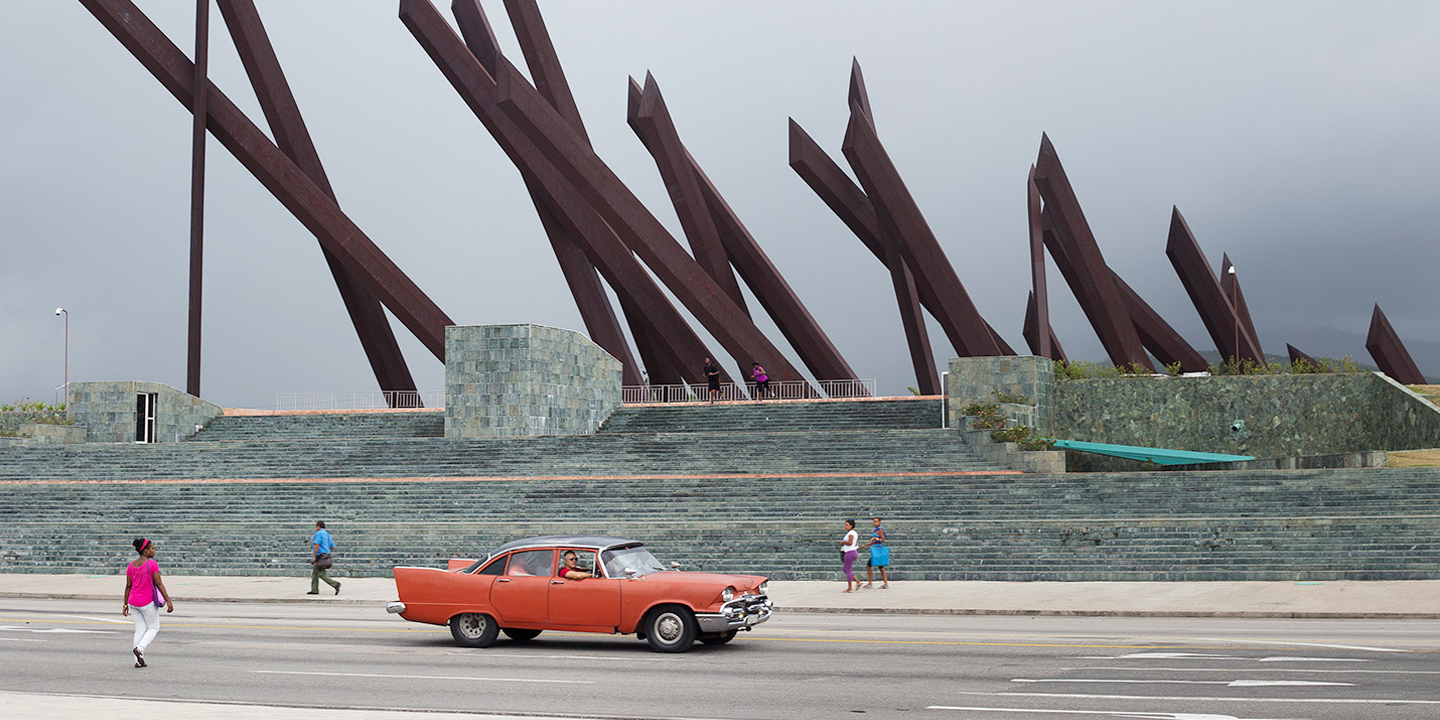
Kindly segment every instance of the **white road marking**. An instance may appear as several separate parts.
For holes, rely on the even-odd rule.
[[[1279,656],[1260,658],[1258,662],[1372,662],[1372,659],[1354,658],[1336,658],[1314,657]]]
[[[1031,693],[1009,692],[988,693],[982,692],[952,691],[957,694],[966,695],[1064,698],[1081,699],[1162,700],[1189,702],[1239,702],[1262,703],[1325,704],[1393,704],[1416,705],[1440,705],[1440,700],[1415,700],[1396,698],[1389,699],[1383,698],[1366,699],[1362,698],[1347,699],[1343,698],[1329,699],[1307,698],[1266,698],[1203,696],[1158,696],[1136,695],[1107,695],[1064,693]]]
[[[1243,679],[1204,681],[1200,680],[1144,679],[1123,679],[1055,678],[1037,679],[1015,678],[1010,682],[1019,683],[1085,683],[1108,684],[1178,684],[1201,685],[1222,685],[1230,687],[1304,686],[1341,686],[1354,687],[1352,683],[1320,681]]]
[[[110,630],[96,630],[65,628],[48,628],[34,630],[31,632],[38,633],[78,634],[109,634],[115,632]]]
[[[30,642],[35,643],[46,642],[45,640],[41,639],[20,638],[0,637],[0,641],[23,642]]]
[[[342,673],[332,672],[298,671],[254,670],[250,672],[263,674],[316,676],[394,679],[425,680],[506,682],[556,684],[594,684],[594,681],[523,678],[508,678],[465,676],[437,676],[364,673]]]
[[[134,624],[131,619],[119,619],[79,615],[62,615],[62,617],[71,617],[91,621],[115,624],[128,625]]]
[[[1239,718],[1230,715],[1121,711],[1071,710],[1049,709],[1008,708],[953,706],[928,706],[927,710],[953,710],[958,711],[1011,713],[1101,715],[1111,717],[1147,720],[1285,720],[1285,719]]]
[[[1227,638],[1188,638],[1212,642],[1226,642],[1271,645],[1277,645],[1334,649],[1389,653],[1409,653],[1415,651],[1404,649],[1375,647],[1293,641],[1266,640],[1261,639]]]
[[[1252,668],[1248,672],[1335,674],[1388,674],[1411,675],[1440,675],[1440,671],[1408,670],[1333,669],[1294,668],[1273,667],[1275,668]],[[1143,670],[1152,671],[1199,673],[1235,673],[1235,668],[1160,667],[1147,666]],[[1135,672],[1137,667],[1099,666],[1060,668],[1066,672],[1085,671],[1098,671]]]
[[[1212,654],[1175,652],[1138,652],[1121,655],[1101,656],[1080,656],[1076,659],[1179,659],[1186,660],[1190,659],[1211,660],[1245,660],[1245,657]]]

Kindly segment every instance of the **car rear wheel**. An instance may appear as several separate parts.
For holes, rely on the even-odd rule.
[[[698,639],[703,643],[709,645],[722,645],[727,643],[735,637],[738,631],[736,630],[729,630],[724,632],[704,635],[700,635]]]
[[[464,647],[482,648],[490,646],[496,640],[499,630],[493,618],[488,615],[480,613],[465,613],[451,617],[449,624],[453,638],[457,645]]]
[[[686,651],[692,646],[698,634],[698,624],[689,608],[673,605],[659,607],[651,611],[645,624],[646,640],[652,649],[658,652],[674,653]]]
[[[535,629],[507,628],[502,628],[503,633],[515,642],[526,642],[538,636],[543,631]]]

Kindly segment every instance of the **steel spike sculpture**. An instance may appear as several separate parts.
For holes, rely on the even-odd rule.
[[[1113,364],[1125,366],[1137,365],[1149,369],[1154,369],[1130,318],[1113,276],[1105,262],[1049,137],[1042,134],[1040,150],[1035,166],[1034,181],[1056,227],[1071,239],[1072,259],[1078,270],[1072,285],[1081,287],[1075,294]]]
[[[1325,370],[1327,366],[1321,363],[1311,356],[1305,353],[1289,343],[1286,345],[1288,356],[1292,366],[1298,367],[1303,365],[1308,367],[1311,372],[1320,372]]]
[[[791,167],[887,269],[891,275],[918,389],[924,395],[942,393],[924,317],[920,310],[922,304],[938,306],[938,302],[923,301],[910,270],[898,253],[891,257],[892,243],[887,243],[880,238],[881,231],[870,199],[794,120],[789,119],[789,163]]]
[[[1238,362],[1248,360],[1260,365],[1265,365],[1265,359],[1249,335],[1237,332],[1240,322],[1239,316],[1209,264],[1178,208],[1173,207],[1166,252],[1223,360],[1229,358]]]
[[[1035,167],[1031,164],[1027,178],[1027,220],[1032,288],[1027,304],[1027,310],[1024,326],[1025,337],[1033,353],[1042,357],[1057,359],[1064,353],[1053,353],[1051,345],[1053,334],[1049,319],[1044,242],[1041,195],[1034,181]]]
[[[1408,385],[1427,384],[1425,378],[1377,303],[1374,307],[1371,322],[1366,341],[1366,348],[1381,371],[1397,382]]]
[[[439,360],[444,358],[444,328],[453,323],[295,163],[288,158],[212,81],[207,83],[208,124],[211,134],[336,256]],[[136,58],[185,106],[190,106],[194,90],[193,63],[130,0],[79,0]]]
[[[1041,331],[1041,326],[1038,319],[1037,302],[1035,294],[1032,290],[1027,296],[1027,305],[1022,332],[1028,346],[1033,354],[1042,357],[1047,357],[1053,360],[1064,362],[1068,362],[1068,358],[1055,335],[1052,327],[1046,327],[1047,341],[1042,354],[1040,341]]]
[[[669,362],[652,364],[652,373],[674,371],[691,383],[703,384],[702,358],[713,356],[610,226],[563,176],[551,165],[518,126],[497,106],[497,85],[484,66],[488,63],[497,69],[512,68],[488,38],[484,16],[476,2],[455,2],[457,19],[468,40],[462,41],[429,3],[418,3],[413,13],[403,6],[401,17],[497,143],[540,195],[544,205],[570,236],[580,240],[587,256],[616,292],[633,327],[641,326],[637,336],[650,339]],[[443,39],[443,43],[430,43],[431,36]],[[730,377],[722,368],[722,379],[728,382]]]
[[[1229,258],[1227,253],[1222,253],[1221,269],[1219,278],[1223,292],[1231,299],[1240,321],[1240,332],[1248,336],[1258,353],[1263,357],[1264,353],[1248,309],[1243,290],[1239,284],[1237,275],[1232,271],[1234,267]]]
[[[919,287],[937,300],[937,317],[957,352],[963,356],[989,356],[1006,354],[991,329],[978,312],[880,141],[868,111],[868,99],[863,97],[863,79],[858,79],[859,66],[857,61],[852,68],[852,91],[860,94],[850,99],[851,113],[842,150],[874,207],[882,239],[893,239]]]
[[[628,385],[642,385],[642,376],[596,270],[576,238],[566,229],[567,225],[550,209],[542,189],[535,187],[534,178],[521,171],[537,213],[591,339],[622,363],[622,382]],[[545,78],[546,99],[566,116],[579,133],[585,135],[584,127],[544,27],[536,9],[532,19],[527,8],[517,8],[515,13],[522,18],[518,23],[511,17],[533,75]],[[456,0],[452,5],[452,12],[459,22],[474,55],[493,77],[500,53],[499,46],[487,18],[475,0]],[[639,330],[636,343],[643,353],[650,350],[648,336]]]
[[[667,188],[683,185],[671,163],[661,160],[661,147],[670,148],[662,153],[676,153],[684,159],[679,172],[689,173],[705,203],[704,210],[721,240],[725,256],[815,377],[823,379],[856,379],[854,372],[714,185],[680,139],[653,77],[649,73],[643,90],[632,78],[629,84],[628,122],[646,148],[654,155]],[[689,212],[684,202],[676,202],[676,212]],[[649,119],[643,115],[649,106]]]
[[[218,5],[278,147],[333,201],[338,202],[257,9],[252,0],[218,0]],[[387,395],[393,405],[417,397],[415,384],[380,300],[321,242],[321,250],[379,385],[383,390],[398,391]]]

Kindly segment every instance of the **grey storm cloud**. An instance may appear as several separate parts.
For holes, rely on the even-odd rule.
[[[1362,338],[1377,301],[1427,372],[1440,375],[1440,320],[1436,316],[1440,213],[1440,5],[1430,2],[760,2],[541,2],[545,18],[598,153],[678,237],[681,231],[651,159],[624,122],[626,77],[654,73],[687,146],[858,373],[893,394],[914,383],[889,279],[881,266],[787,166],[786,117],[797,120],[839,161],[851,57],[863,64],[879,134],[982,314],[1017,348],[1028,283],[1023,179],[1044,131],[1053,139],[1108,262],[1198,348],[1213,347],[1163,253],[1171,206],[1182,210],[1213,265],[1230,253],[1267,351],[1291,341],[1315,355],[1365,357]],[[15,0],[0,33],[0,400],[52,399],[62,379],[63,325],[53,308],[70,309],[70,378],[77,380],[139,379],[184,386],[190,117],[77,1]],[[530,322],[581,329],[580,318],[515,170],[399,21],[394,0],[256,0],[343,209],[459,324]],[[278,392],[369,390],[375,383],[313,238],[212,138],[208,151],[205,269],[204,395],[225,406],[269,407]],[[262,116],[218,13],[212,13],[211,78],[255,120]],[[1071,355],[1100,359],[1100,346],[1058,274],[1051,271],[1052,318]],[[183,49],[193,46],[194,2],[147,0],[138,3]],[[440,389],[444,368],[397,323],[397,333],[421,389]],[[500,2],[484,3],[507,54],[520,57]],[[940,361],[954,353],[931,327]]]

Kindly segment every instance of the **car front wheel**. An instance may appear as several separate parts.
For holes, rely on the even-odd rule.
[[[466,613],[452,617],[449,622],[453,638],[457,645],[464,647],[480,648],[487,647],[494,643],[497,637],[499,629],[493,618],[488,615],[480,613]]]
[[[650,613],[645,624],[646,640],[652,649],[658,652],[674,653],[686,651],[692,646],[698,634],[698,625],[690,609],[679,606],[670,605],[657,608]]]

